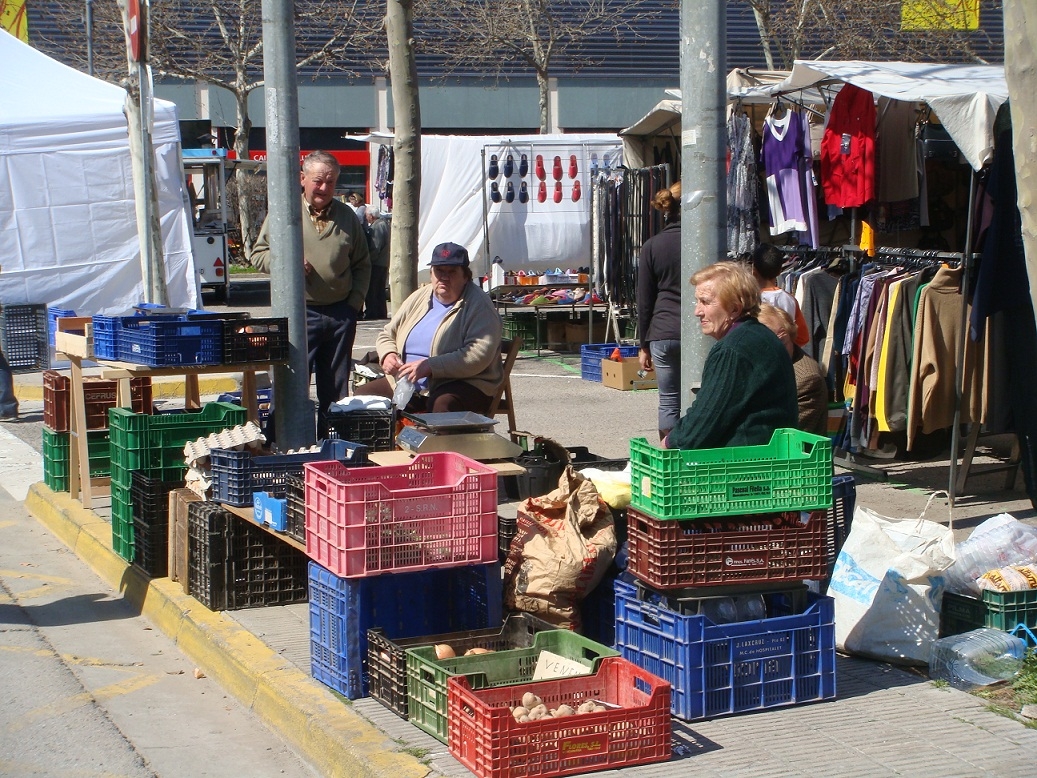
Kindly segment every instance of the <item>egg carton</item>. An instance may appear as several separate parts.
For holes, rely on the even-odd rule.
[[[212,449],[226,449],[239,451],[247,449],[258,450],[266,443],[266,437],[255,423],[250,421],[243,425],[239,425],[186,443],[184,448],[185,460],[189,465],[208,458]]]

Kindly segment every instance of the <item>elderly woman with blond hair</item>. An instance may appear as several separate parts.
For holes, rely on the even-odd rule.
[[[704,334],[716,340],[705,360],[700,388],[692,405],[663,441],[663,447],[689,449],[767,444],[776,428],[796,428],[798,419],[796,384],[791,360],[785,348],[773,332],[758,321],[760,306],[759,286],[747,268],[733,262],[723,261],[706,267],[694,274],[689,281],[695,288],[695,315]]]

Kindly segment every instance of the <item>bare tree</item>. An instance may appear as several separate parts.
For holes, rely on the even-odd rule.
[[[795,59],[871,59],[876,60],[981,62],[969,31],[964,29],[966,4],[946,0],[917,0],[912,5],[901,0],[800,0],[747,0],[755,16],[768,68],[790,69]],[[991,8],[1000,7],[1000,0],[978,0]]]
[[[390,282],[391,298],[395,309],[417,287],[418,223],[421,176],[421,124],[413,30],[413,0],[386,0],[385,24],[389,53],[389,68],[395,119],[394,136],[394,205],[390,246]]]
[[[164,0],[152,4],[150,18],[149,63],[157,77],[204,83],[231,93],[236,104],[234,149],[239,159],[248,159],[251,122],[248,106],[249,94],[263,86],[263,58],[261,0]],[[354,72],[362,67],[369,71],[368,53],[373,47],[384,45],[381,30],[382,13],[377,3],[365,3],[358,0],[295,0],[298,66],[317,75],[327,71]],[[125,82],[125,56],[121,16],[116,0],[94,0],[94,74],[117,83]],[[82,0],[56,0],[55,11],[59,16],[60,39],[44,40],[42,48],[65,63],[86,70],[86,47],[82,31]],[[245,193],[249,191],[245,169],[237,169],[238,211],[245,253],[247,257],[257,230],[252,205]]]
[[[497,76],[523,68],[531,69],[535,74],[539,89],[540,132],[545,133],[550,130],[549,101],[549,80],[554,62],[564,53],[570,62],[577,62],[584,42],[587,38],[609,36],[617,42],[643,36],[646,26],[657,14],[649,0],[441,0],[422,6],[421,21],[438,32],[438,39],[445,44],[437,51],[454,70]],[[427,38],[422,42],[426,51],[432,51],[436,46]]]

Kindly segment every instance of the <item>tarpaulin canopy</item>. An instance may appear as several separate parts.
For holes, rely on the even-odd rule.
[[[0,299],[0,303],[45,303],[84,314],[124,311],[144,298],[127,123],[123,112],[126,91],[61,64],[0,30]],[[179,130],[175,104],[155,99],[153,139],[166,280],[171,305],[197,307],[198,295],[179,154]]]
[[[876,95],[898,100],[927,104],[938,117],[962,153],[975,170],[979,170],[992,159],[994,142],[993,126],[998,109],[1009,97],[1003,66],[985,65],[957,65],[925,63],[849,61],[805,61],[797,60],[788,78],[771,88],[775,94],[814,87],[824,82],[850,83]]]

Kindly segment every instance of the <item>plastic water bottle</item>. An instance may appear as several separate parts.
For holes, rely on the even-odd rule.
[[[966,690],[979,686],[987,686],[1003,680],[1011,679],[1020,672],[1026,650],[1025,642],[998,629],[980,628],[958,635],[950,636],[936,640],[931,647],[929,665],[930,679],[942,679],[956,688]]]
[[[729,597],[716,597],[712,598],[702,599],[700,607],[700,615],[704,616],[716,625],[736,622],[738,619],[737,609],[734,600]]]
[[[767,614],[765,598],[760,594],[754,595],[743,595],[736,598],[737,617],[739,621],[761,620],[766,618]]]

